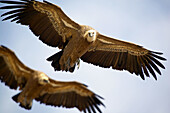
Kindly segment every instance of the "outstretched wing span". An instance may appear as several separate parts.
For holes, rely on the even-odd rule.
[[[31,73],[33,73],[33,70],[27,67],[21,62],[20,61],[16,56],[14,53],[14,52],[3,46],[0,46],[0,80],[3,82],[5,82],[5,85],[9,86],[12,89],[17,89],[19,86],[21,90],[25,85],[30,76],[28,75]]]
[[[100,34],[99,34],[95,43],[90,49],[90,50],[81,57],[82,60],[86,62],[91,63],[98,66],[107,68],[112,67],[113,69],[122,70],[126,70],[130,72],[131,73],[135,73],[136,75],[140,75],[140,76],[143,80],[145,79],[144,74],[148,77],[150,77],[149,72],[153,75],[153,76],[157,81],[157,78],[155,72],[155,71],[159,73],[161,76],[161,73],[158,67],[159,66],[164,69],[166,69],[165,68],[162,63],[159,62],[159,60],[166,60],[165,58],[161,57],[162,53],[151,51],[148,50],[140,46],[127,42],[122,41],[104,36]]]
[[[39,36],[39,39],[45,43],[50,46],[62,48],[65,44],[65,42],[71,38],[75,30],[78,30],[80,26],[76,23],[71,20],[61,9],[61,8],[53,4],[46,1],[42,2],[40,2],[33,0],[24,0],[16,1],[0,0],[1,3],[12,4],[14,5],[12,5],[0,7],[0,9],[11,9],[11,11],[5,13],[0,16],[8,16],[2,20],[7,20],[12,19],[11,22],[16,21],[16,23],[20,23],[23,25],[28,25],[32,32],[37,36]]]
[[[93,112],[96,113],[96,109],[97,110],[101,113],[101,111],[98,106],[101,105],[105,106],[104,105],[99,99],[99,98],[103,99],[103,98],[95,94],[89,90],[87,88],[85,85],[77,82],[63,82],[57,81],[50,79],[50,84],[48,84],[40,94],[41,96],[35,100],[40,101],[40,103],[43,103],[47,105],[58,106],[58,107],[63,106],[61,107],[71,108],[75,107],[81,111],[83,111],[86,113],[87,110],[89,113]]]

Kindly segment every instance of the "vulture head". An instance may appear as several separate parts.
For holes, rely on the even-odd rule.
[[[45,85],[50,82],[49,79],[49,77],[43,73],[41,73],[40,75],[39,73],[38,79],[38,83],[41,85]]]
[[[86,30],[84,37],[86,38],[89,43],[90,41],[90,43],[95,41],[97,36],[97,31],[95,30],[88,30],[87,32]]]

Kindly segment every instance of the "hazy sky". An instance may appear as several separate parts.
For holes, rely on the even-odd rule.
[[[158,80],[156,81],[152,78],[148,78],[144,81],[140,78],[125,71],[121,72],[116,70],[109,69],[105,69],[85,63],[80,62],[80,68],[73,73],[74,74],[63,72],[54,72],[49,62],[45,61],[47,57],[59,51],[57,48],[48,47],[44,44],[25,26],[17,25],[16,23],[12,23],[8,21],[2,22],[0,17],[0,45],[5,45],[14,51],[24,64],[34,69],[42,71],[51,77],[57,80],[68,81],[77,81],[82,82],[88,85],[90,90],[105,98],[103,101],[107,108],[100,107],[104,113],[170,113],[170,71],[169,67],[170,49],[170,1],[168,0],[47,0],[60,6],[67,15],[76,22],[80,24],[90,25],[91,26],[101,33],[108,36],[135,43],[143,46],[148,49],[163,52],[163,56],[169,60],[163,63],[167,70],[161,70],[163,76],[158,76]],[[2,83],[0,83],[0,113],[76,113],[80,112],[76,109],[68,109],[41,105],[34,100],[32,110],[28,111],[20,107],[10,98],[20,91],[11,90]],[[0,10],[0,15],[6,11],[4,10]]]

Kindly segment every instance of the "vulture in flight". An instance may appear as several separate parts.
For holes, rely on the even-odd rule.
[[[101,111],[99,107],[99,105],[104,105],[100,100],[100,99],[104,99],[98,95],[87,89],[87,86],[81,83],[75,82],[63,82],[54,80],[48,77],[45,73],[35,70],[31,69],[23,64],[16,56],[14,52],[7,48],[3,46],[0,46],[0,81],[3,82],[12,89],[17,89],[18,87],[21,92],[11,98],[15,101],[15,102],[20,104],[20,106],[26,109],[31,109],[33,99],[47,105],[62,107],[71,108],[75,107],[81,111],[92,113],[96,113],[96,110],[101,113]]]
[[[15,22],[24,25],[29,26],[30,30],[44,43],[53,47],[57,47],[62,50],[47,59],[47,60],[52,62],[51,65],[55,68],[53,69],[58,70],[74,72],[75,66],[79,64],[80,59],[85,62],[93,64],[101,67],[108,68],[112,67],[113,69],[120,70],[126,70],[130,72],[140,76],[144,81],[145,76],[150,77],[150,73],[157,81],[157,77],[155,71],[161,75],[159,67],[166,69],[160,61],[161,60],[167,60],[162,57],[162,53],[153,51],[146,49],[141,46],[131,43],[112,38],[105,36],[101,34],[91,27],[86,25],[81,25],[75,22],[68,17],[62,10],[59,6],[53,4],[46,1],[41,2],[34,0],[21,0],[17,1],[13,0],[12,1],[6,0],[0,0],[1,3],[10,4],[6,6],[0,7],[0,9],[9,9],[11,10],[1,15],[2,17],[6,16],[2,21],[11,19],[11,22]]]

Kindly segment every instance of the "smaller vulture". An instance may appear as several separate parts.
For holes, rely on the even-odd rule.
[[[75,66],[79,64],[80,59],[85,62],[93,64],[101,67],[108,68],[112,67],[113,69],[122,70],[126,70],[139,76],[143,79],[145,79],[145,75],[150,78],[150,72],[157,81],[157,77],[155,71],[161,75],[161,73],[158,67],[165,68],[159,60],[166,60],[165,58],[161,57],[162,53],[153,51],[146,49],[141,46],[131,43],[112,38],[103,35],[91,27],[86,25],[81,25],[75,22],[68,17],[62,10],[59,6],[53,4],[46,1],[41,2],[34,0],[24,0],[16,1],[0,0],[1,3],[12,4],[7,6],[0,7],[0,9],[9,9],[11,10],[1,15],[2,16],[6,16],[3,21],[11,19],[11,22],[15,22],[24,25],[29,26],[30,30],[44,43],[50,46],[54,47],[58,47],[61,51],[53,55],[46,60],[52,61],[52,65],[56,71],[57,70],[67,71],[74,72]]]
[[[62,107],[71,108],[75,107],[81,111],[87,112],[91,113],[92,112],[96,113],[96,110],[101,113],[101,111],[98,106],[101,105],[105,106],[104,105],[99,99],[104,99],[98,95],[87,89],[87,86],[81,83],[75,82],[63,82],[54,80],[48,77],[45,73],[31,69],[23,64],[16,56],[14,52],[7,48],[3,46],[0,46],[0,78],[1,82],[3,82],[12,89],[17,89],[18,87],[21,92],[11,98],[15,101],[15,102],[20,104],[20,106],[26,109],[30,110],[32,106],[32,103],[33,99],[47,105]]]

